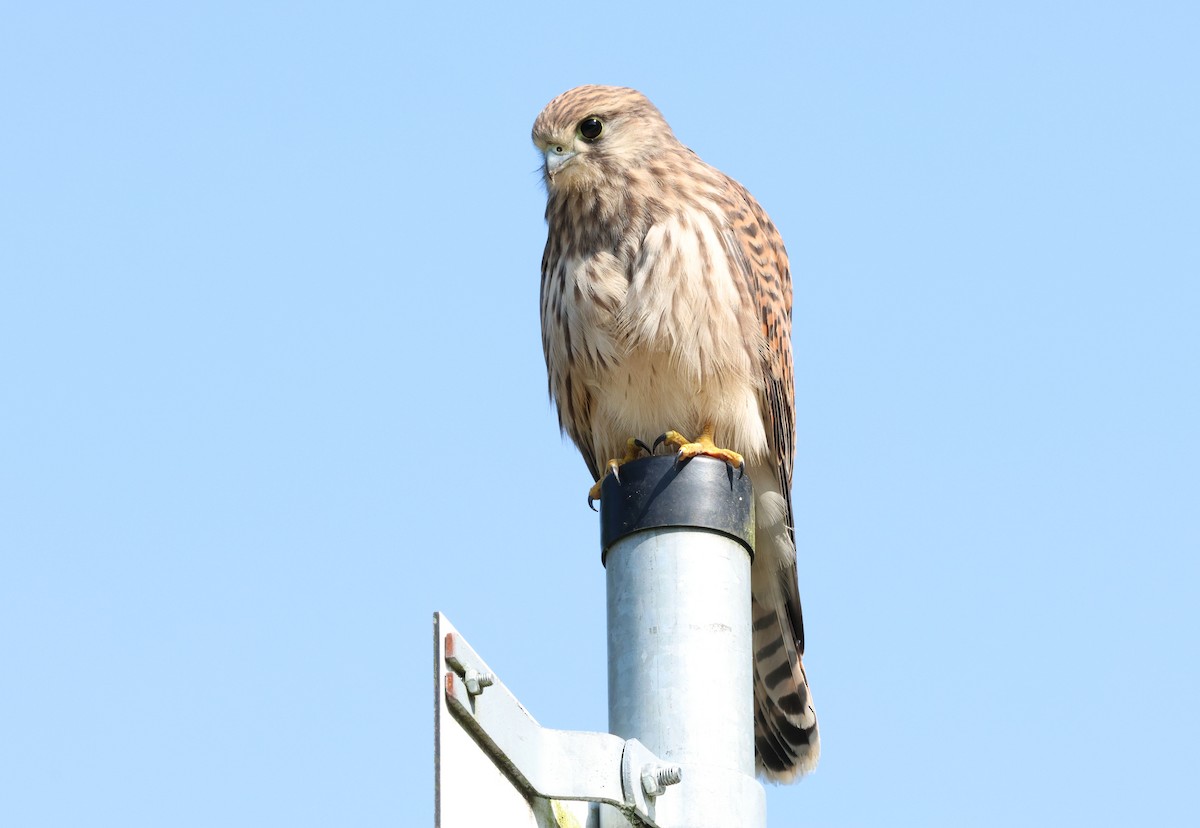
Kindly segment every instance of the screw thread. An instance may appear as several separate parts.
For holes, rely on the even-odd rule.
[[[682,771],[680,766],[676,765],[671,765],[657,768],[656,778],[660,785],[667,786],[677,784],[681,781]]]

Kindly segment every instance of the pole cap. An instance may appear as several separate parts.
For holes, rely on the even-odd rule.
[[[750,478],[722,460],[703,456],[693,458],[678,466],[674,455],[645,457],[620,465],[619,479],[611,473],[605,476],[601,488],[600,515],[602,563],[612,545],[630,534],[651,529],[666,528],[699,528],[723,534],[741,543],[753,559],[754,551],[754,500]]]

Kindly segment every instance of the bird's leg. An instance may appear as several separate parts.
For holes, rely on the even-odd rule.
[[[610,459],[605,465],[604,471],[588,492],[588,505],[594,509],[593,502],[600,499],[601,486],[605,478],[610,474],[620,481],[618,468],[622,465],[638,458],[642,450],[648,454],[653,454],[652,450],[642,441],[637,438],[630,437],[627,441],[625,455],[619,459]]]
[[[686,438],[677,431],[671,430],[660,436],[654,443],[654,448],[663,443],[677,447],[677,462],[681,463],[696,456],[708,456],[724,460],[731,466],[740,470],[744,475],[744,460],[741,454],[734,451],[716,446],[713,438],[714,428],[712,422],[707,422],[699,439],[693,441]]]

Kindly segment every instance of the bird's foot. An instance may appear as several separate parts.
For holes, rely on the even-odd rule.
[[[739,469],[741,476],[745,473],[744,457],[732,450],[716,446],[713,439],[713,429],[708,425],[698,440],[689,440],[675,430],[668,431],[657,438],[654,444],[655,450],[661,443],[677,447],[677,465],[697,456],[708,456],[723,460],[733,468]]]
[[[588,495],[588,504],[595,512],[594,502],[600,499],[601,487],[605,478],[610,474],[620,482],[619,467],[624,464],[638,458],[643,451],[647,454],[653,454],[652,450],[640,439],[631,437],[627,441],[625,455],[619,459],[610,459],[605,465],[605,469],[601,476],[590,489]]]

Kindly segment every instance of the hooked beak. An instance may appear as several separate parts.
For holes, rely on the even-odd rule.
[[[577,155],[576,151],[563,145],[550,144],[545,150],[545,167],[548,176],[553,179],[556,174],[560,170]]]

